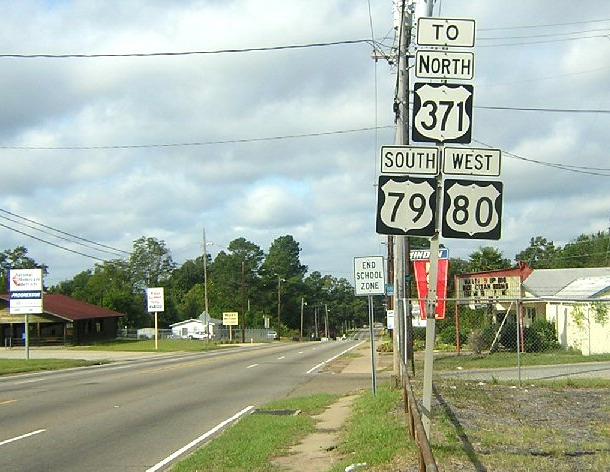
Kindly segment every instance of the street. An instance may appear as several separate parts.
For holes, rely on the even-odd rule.
[[[339,342],[265,345],[170,358],[158,359],[56,372],[30,374],[0,379],[0,471],[128,471],[163,470],[166,458],[198,438],[212,437],[211,430],[236,415],[249,413],[248,407],[255,407],[285,396],[298,386],[307,382],[331,358],[360,344],[352,341]]]

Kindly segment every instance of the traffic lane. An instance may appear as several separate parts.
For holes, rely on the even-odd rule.
[[[521,380],[559,380],[563,378],[595,378],[610,379],[610,362],[596,362],[592,363],[568,364],[545,366],[527,366],[521,367]],[[511,381],[519,378],[517,367],[510,368],[465,370],[453,372],[439,372],[439,376],[457,378],[465,380],[485,380],[490,381],[494,379]]]
[[[211,428],[246,404],[254,400],[259,404],[285,395],[307,376],[305,367],[336,351],[344,343],[337,343],[337,347],[330,344],[321,349],[317,346],[295,345],[274,353],[260,353],[257,365],[250,363],[251,357],[200,365],[198,369],[175,368],[145,372],[151,375],[151,382],[142,384],[141,378],[149,378],[135,372],[128,376],[111,376],[111,382],[85,385],[80,384],[66,385],[66,389],[75,392],[75,396],[87,400],[74,403],[62,397],[55,400],[55,405],[59,410],[48,411],[46,416],[40,413],[30,416],[31,423],[27,424],[27,411],[32,407],[24,402],[9,423],[3,419],[1,424],[18,423],[19,434],[45,427],[46,432],[3,447],[0,470],[34,470],[42,464],[49,470],[125,470],[138,469],[149,464],[151,453],[133,455],[135,451],[151,451],[149,445],[162,443],[163,453],[169,454],[189,442],[206,428]],[[67,444],[67,453],[49,452],[58,450],[58,444]],[[108,450],[117,452],[118,460],[108,460]],[[74,462],[74,451],[83,451],[78,456],[88,458]],[[31,457],[27,452],[34,444],[38,455]],[[283,368],[278,369],[277,365],[283,355],[286,361]],[[50,400],[50,392],[38,392]],[[104,391],[102,387],[113,386],[112,391]],[[16,465],[11,458],[22,458]]]

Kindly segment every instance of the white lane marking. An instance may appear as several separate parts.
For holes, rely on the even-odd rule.
[[[0,442],[0,446],[20,440],[46,431],[46,429],[41,429],[26,434],[2,441]]]
[[[300,351],[297,353],[302,354],[303,354],[303,351]]]
[[[365,342],[361,340],[361,342],[349,348],[330,358],[325,361],[322,362],[312,368],[305,373],[309,374],[326,364],[334,360],[342,355],[359,346]]]
[[[260,364],[253,364],[246,367],[248,369],[258,366]]]
[[[0,401],[0,406],[3,405],[9,404],[17,402],[17,400],[13,399],[11,400]]]
[[[40,378],[38,379],[34,379],[17,382],[14,383],[14,385],[26,384],[31,383],[39,382],[44,380],[48,380],[45,378]]]
[[[277,360],[281,360],[285,358],[285,356],[281,356],[277,358],[279,359]]]
[[[182,454],[203,441],[229,424],[237,420],[242,416],[254,409],[254,406],[248,406],[229,418],[220,423],[216,426],[178,450],[173,453],[163,460],[150,468],[145,471],[147,472],[154,472],[159,470]]]

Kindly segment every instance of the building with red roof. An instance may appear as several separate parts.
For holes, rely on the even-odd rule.
[[[120,319],[125,314],[91,304],[61,294],[43,294],[43,314],[28,314],[30,342],[32,345],[67,344],[82,344],[111,339],[116,337]],[[25,315],[11,315],[9,310],[10,294],[0,294],[0,340],[3,346],[14,345],[22,345],[25,331]]]

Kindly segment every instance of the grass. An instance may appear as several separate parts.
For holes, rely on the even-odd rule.
[[[517,357],[516,353],[501,352],[485,355],[466,354],[456,355],[454,354],[450,355],[438,354],[435,356],[434,365],[435,370],[455,370],[459,367],[465,369],[516,367],[517,363]],[[520,357],[522,366],[552,365],[563,364],[570,364],[590,362],[610,361],[610,354],[585,356],[573,352],[565,351],[551,351],[553,352],[535,353],[522,353]],[[423,370],[423,361],[417,362],[416,369]]]
[[[400,405],[402,396],[400,390],[392,390],[385,386],[378,389],[377,396],[373,396],[371,392],[366,392],[355,401],[351,416],[344,428],[342,440],[337,451],[346,457],[332,468],[332,472],[344,471],[346,467],[354,463],[367,463],[368,467],[392,467],[393,462],[398,458],[411,457],[412,463],[416,463],[416,452],[415,445],[408,435],[404,413]]]
[[[76,367],[80,367],[94,365],[98,365],[107,362],[105,361],[66,360],[62,359],[39,359],[35,360],[15,359],[0,359],[0,376],[21,373],[40,371],[56,370]]]
[[[199,352],[213,350],[226,347],[229,345],[219,345],[218,343],[195,340],[171,339],[163,339],[158,342],[158,351],[155,350],[155,340],[126,340],[103,342],[88,346],[77,346],[70,348],[77,350],[110,351],[149,352]]]
[[[336,395],[321,394],[303,398],[283,400],[266,405],[263,409],[267,410],[286,409],[301,410],[302,414],[295,416],[250,415],[226,431],[220,436],[172,468],[173,472],[211,471],[220,472],[264,472],[280,470],[270,463],[271,459],[286,452],[289,446],[296,443],[302,438],[314,430],[314,421],[311,416],[320,413],[337,399]]]

